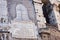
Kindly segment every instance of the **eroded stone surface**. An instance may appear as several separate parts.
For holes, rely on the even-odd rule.
[[[18,22],[12,23],[11,28],[9,31],[11,32],[13,37],[20,38],[37,38],[37,28],[33,22],[29,22],[25,21],[27,22],[23,21],[25,22],[21,21],[23,22]]]

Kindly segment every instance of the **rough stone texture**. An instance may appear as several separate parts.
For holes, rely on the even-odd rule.
[[[37,32],[37,28],[33,22],[21,21],[23,22],[14,22],[11,24],[11,28],[8,30],[12,33],[12,37],[19,38],[37,38],[38,33]]]
[[[50,20],[52,19],[54,19],[55,21],[56,22],[57,19],[57,23],[55,23],[58,27],[54,26],[49,27],[50,25],[48,26],[46,25],[46,21],[44,15],[43,14],[42,6],[43,6],[44,2],[47,3],[48,5],[50,5],[48,4],[49,3],[48,0],[33,0],[33,3],[32,0],[0,0],[0,29],[3,29],[3,31],[9,31],[11,35],[9,35],[9,38],[5,34],[4,37],[5,37],[4,40],[7,38],[8,40],[60,40],[60,31],[58,29],[60,29],[60,22],[59,21],[60,21],[60,15],[59,15],[59,11],[60,9],[58,8],[58,6],[60,3],[58,0],[49,0],[53,7],[53,11],[54,11],[54,16],[52,15],[53,13],[50,15],[51,18],[50,18]],[[16,7],[18,4],[21,4],[24,5],[27,8],[27,11],[28,11],[28,17],[29,17],[29,21],[23,21],[23,20],[22,21],[16,21],[16,20],[14,20],[17,17],[17,13],[16,13]],[[2,33],[0,34],[0,38],[2,38],[3,39],[2,35],[1,34],[4,34],[4,33]],[[5,11],[3,10],[4,9],[3,7],[7,8],[5,9]],[[52,23],[53,20],[51,21],[50,22]],[[38,27],[38,29],[35,28]],[[43,1],[42,3],[41,1]],[[8,11],[6,12],[6,10]],[[5,14],[5,12],[7,13]],[[1,18],[3,18],[3,20]],[[54,18],[56,18],[56,20]],[[3,21],[2,23],[1,21]],[[35,11],[34,8],[35,8]],[[56,9],[59,9],[59,10]],[[39,32],[39,35],[38,35]],[[1,14],[3,14],[1,15]],[[6,22],[6,21],[8,21]],[[39,30],[37,31],[37,30]],[[4,3],[5,2],[5,3]],[[47,9],[47,8],[46,8]],[[49,8],[48,8],[49,9]],[[48,11],[48,10],[47,10]],[[51,12],[50,12],[51,13]],[[47,15],[47,14],[46,14]],[[20,16],[19,16],[20,17]],[[53,23],[54,23],[54,22]],[[35,24],[36,24],[36,25]],[[58,25],[57,25],[58,24]],[[56,28],[55,27],[56,27]]]
[[[34,21],[35,19],[35,15],[33,5],[31,1],[27,0],[7,0],[8,7],[9,15],[9,19],[12,20],[15,18],[16,18],[16,7],[19,3],[20,4],[24,5],[27,9],[30,20]]]
[[[38,24],[38,28],[46,28],[45,22],[46,23],[45,17],[44,17],[42,8],[43,4],[42,4],[41,0],[33,0],[34,2],[35,11],[36,15],[36,19]]]
[[[35,32],[33,31],[37,30],[33,27],[36,27],[35,22],[35,15],[33,6],[32,1],[28,0],[7,0],[8,12],[9,22],[10,20],[11,24],[10,27],[11,25],[11,29],[8,30],[12,33],[12,37],[21,38],[37,38],[37,36]],[[19,4],[22,4],[23,5],[27,8],[29,20],[33,23],[28,22],[30,21],[25,21],[27,22],[26,24],[24,20],[24,22],[16,22],[16,19],[14,22],[14,20],[17,16],[16,10],[16,6]],[[11,20],[12,20],[13,21],[11,21]],[[22,19],[22,21],[23,21],[23,20]],[[26,26],[26,27],[25,28],[25,26]],[[17,31],[16,32],[16,30],[17,30]]]
[[[30,38],[32,39],[26,38],[18,38],[20,39],[16,38],[13,38],[13,40],[38,40],[34,38],[35,39]]]
[[[46,29],[41,29],[40,31],[40,35],[42,39],[43,40],[60,40],[60,32],[56,27],[49,25],[48,25]]]
[[[37,39],[37,29],[36,28],[37,26],[35,25],[35,12],[34,12],[33,4],[32,4],[32,1],[29,0],[5,0],[5,1],[3,1],[1,0],[1,2],[3,2],[4,5],[8,5],[4,7],[7,7],[7,12],[8,12],[8,14],[6,14],[6,15],[8,17],[7,19],[9,23],[5,23],[5,24],[3,24],[3,27],[5,31],[6,28],[4,28],[5,27],[5,24],[6,24],[6,26],[8,25],[8,27],[11,27],[7,31],[10,31],[10,33],[12,33],[12,37],[14,37],[14,38],[22,38],[22,40],[24,40],[24,38],[29,38],[29,39],[25,39],[25,40],[31,40],[32,37],[33,39]],[[29,17],[29,21],[24,21],[23,20],[19,22],[19,21],[14,20],[17,17],[17,13],[16,13],[16,7],[18,4],[21,4],[24,5],[27,8],[27,11],[28,11],[28,17]],[[6,1],[8,3],[4,4],[4,2]],[[12,39],[15,40],[15,39]],[[4,19],[6,19],[4,18]],[[5,14],[4,14],[5,15]],[[27,15],[27,14],[26,14]],[[8,15],[8,16],[7,15]]]

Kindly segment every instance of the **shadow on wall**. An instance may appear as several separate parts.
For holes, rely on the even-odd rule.
[[[59,9],[59,14],[60,12],[60,4],[58,5]]]
[[[49,20],[49,16],[48,16],[50,12],[51,12],[53,8],[52,5],[49,0],[41,0],[43,4],[42,10],[43,8],[43,13],[47,23],[50,24]]]

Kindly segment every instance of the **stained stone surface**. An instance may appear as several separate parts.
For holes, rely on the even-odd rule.
[[[9,31],[12,33],[12,37],[19,38],[37,38],[37,32],[38,34],[37,29],[37,28],[34,23],[30,21],[31,22],[23,21],[21,22],[13,22]]]
[[[32,39],[31,37],[31,39],[27,38],[21,38],[19,39],[13,38],[13,40],[38,40],[36,38]]]

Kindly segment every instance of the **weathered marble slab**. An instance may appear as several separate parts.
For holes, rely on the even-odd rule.
[[[9,31],[11,32],[13,37],[20,38],[37,38],[37,28],[33,22],[14,22],[16,23],[12,23],[11,28]]]

